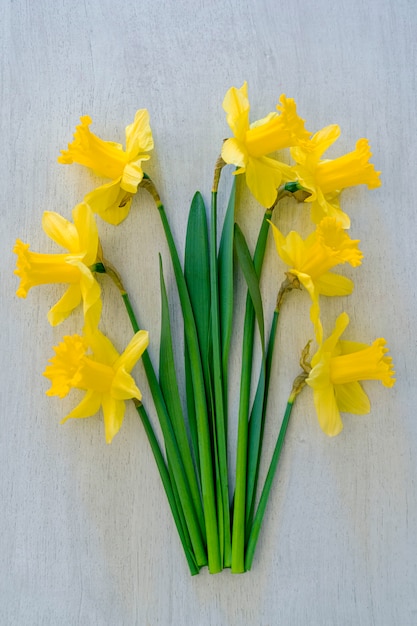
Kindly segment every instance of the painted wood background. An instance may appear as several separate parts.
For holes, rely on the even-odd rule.
[[[280,0],[196,0],[117,2],[111,0],[55,1],[2,0],[1,4],[1,132],[2,146],[0,227],[1,411],[0,623],[6,625],[157,626],[176,625],[409,625],[417,623],[417,551],[416,218],[417,109],[416,72],[417,9],[414,0]],[[49,382],[41,375],[56,343],[81,327],[78,313],[56,329],[47,325],[46,312],[62,292],[61,286],[35,287],[24,301],[17,298],[12,247],[17,236],[39,251],[55,250],[41,229],[42,210],[55,210],[70,218],[72,208],[97,181],[79,166],[65,167],[55,162],[60,149],[67,146],[80,115],[90,114],[97,134],[121,142],[137,108],[149,108],[156,148],[146,170],[155,179],[164,199],[178,246],[183,251],[188,206],[196,188],[209,200],[213,167],[223,139],[230,134],[221,105],[227,88],[248,81],[253,120],[273,109],[281,92],[295,98],[310,131],[338,122],[343,132],[330,157],[345,153],[363,136],[369,139],[384,186],[372,192],[360,187],[343,193],[344,206],[352,218],[352,236],[359,237],[366,257],[359,271],[345,270],[356,282],[350,299],[330,299],[323,306],[326,329],[344,307],[350,312],[349,338],[369,342],[380,335],[386,338],[396,365],[398,383],[391,391],[374,382],[365,385],[373,406],[370,416],[345,416],[343,433],[331,440],[320,431],[308,388],[297,401],[252,571],[244,575],[221,574],[190,577],[144,433],[132,407],[128,406],[124,426],[110,447],[105,444],[101,417],[58,424],[76,400],[45,397]],[[158,253],[163,254],[180,356],[183,335],[167,250],[158,217],[146,192],[140,192],[128,220],[116,229],[100,221],[100,234],[107,255],[122,271],[144,326],[151,332],[151,356],[157,359],[159,325]],[[284,306],[267,427],[265,455],[270,455],[301,348],[310,336],[308,295],[299,292]],[[102,281],[106,290],[102,328],[121,350],[130,337],[129,326],[114,290]],[[283,270],[269,241],[263,285],[268,321]],[[242,186],[239,219],[253,245],[262,214]],[[309,226],[304,207],[287,200],[274,220],[286,232],[294,223]],[[229,366],[236,399],[241,337],[237,329]],[[147,389],[140,365],[134,371],[146,398]],[[233,468],[235,425],[230,428],[230,455]],[[240,280],[236,295],[243,309],[243,286]]]

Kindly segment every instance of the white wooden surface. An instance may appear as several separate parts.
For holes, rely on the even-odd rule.
[[[417,13],[414,0],[295,0],[127,1],[1,0],[1,75],[2,201],[0,206],[1,424],[0,623],[6,625],[158,626],[175,625],[409,625],[417,623],[417,585],[416,254],[416,43]],[[227,89],[248,80],[254,120],[272,110],[281,92],[295,98],[310,131],[337,122],[343,131],[333,156],[349,151],[361,135],[369,138],[384,185],[371,193],[362,188],[344,192],[344,205],[353,218],[352,234],[360,238],[366,259],[355,275],[356,292],[345,302],[325,302],[327,327],[344,305],[351,314],[350,338],[367,341],[385,335],[395,361],[398,381],[393,391],[368,383],[373,413],[362,417],[346,416],[344,433],[331,441],[319,430],[308,388],[298,400],[251,574],[190,577],[142,428],[129,406],[121,433],[106,447],[100,418],[58,424],[75,401],[46,398],[47,380],[40,376],[55,344],[80,327],[77,315],[55,330],[48,325],[45,314],[63,290],[52,287],[32,289],[26,301],[17,300],[12,249],[16,236],[30,242],[32,250],[53,251],[39,225],[43,209],[56,210],[69,218],[71,209],[96,180],[80,168],[56,164],[57,153],[67,144],[80,115],[91,114],[97,134],[123,142],[123,130],[138,107],[149,108],[156,147],[147,169],[161,190],[179,247],[183,245],[188,205],[196,188],[208,199],[214,162],[228,130],[220,103]],[[143,322],[155,340],[150,352],[156,357],[159,326],[158,251],[164,255],[170,294],[175,294],[162,231],[149,198],[141,191],[129,219],[116,230],[100,221],[100,232],[107,255],[123,271]],[[301,348],[309,337],[307,296],[299,293],[284,308],[272,403],[268,425],[266,453],[270,451]],[[104,329],[121,349],[131,334],[115,292],[106,290]],[[270,312],[282,269],[269,246],[264,286]],[[246,195],[240,221],[255,234],[260,218],[259,210]],[[294,211],[300,219],[302,209],[288,201],[276,222],[288,231]],[[232,378],[237,376],[239,347],[231,355]],[[142,390],[147,393],[140,366],[135,370]],[[174,314],[179,334],[182,320]]]

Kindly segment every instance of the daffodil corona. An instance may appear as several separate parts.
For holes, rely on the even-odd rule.
[[[29,245],[17,240],[13,251],[17,254],[17,268],[15,272],[20,278],[20,285],[16,293],[19,297],[26,298],[29,289],[34,286],[51,283],[65,283],[70,285],[62,297],[51,309],[48,314],[48,319],[52,326],[60,323],[83,301],[85,321],[93,327],[98,325],[101,312],[100,287],[89,267],[97,261],[99,242],[98,233],[93,213],[87,204],[83,203],[73,209],[73,224],[55,212],[44,212],[42,222],[44,231],[55,243],[68,250],[68,253],[54,254],[46,254],[29,251]]]
[[[353,289],[353,282],[346,277],[334,273],[330,271],[333,267],[347,262],[354,267],[360,266],[363,256],[358,246],[359,240],[352,240],[335,217],[325,217],[318,225],[313,233],[304,240],[296,231],[292,231],[285,237],[274,224],[271,224],[277,252],[281,258],[290,268],[287,273],[290,279],[295,278],[303,285],[312,298],[311,319],[315,327],[317,340],[321,342],[322,334],[322,328],[319,316],[319,295],[332,296],[338,296],[349,295]]]
[[[63,342],[54,348],[55,354],[46,368],[44,374],[52,383],[46,395],[64,398],[73,387],[86,391],[84,398],[62,421],[62,423],[71,418],[85,418],[96,414],[102,407],[104,419],[106,443],[110,443],[121,427],[125,411],[125,400],[134,398],[140,401],[142,396],[130,372],[149,344],[148,332],[144,331],[137,332],[132,339],[123,353],[119,355],[111,341],[97,330],[84,337],[77,335],[63,337]]]
[[[340,337],[349,323],[349,316],[343,312],[337,319],[333,333],[321,345],[311,361],[312,368],[306,382],[313,389],[315,406],[320,425],[324,432],[331,436],[337,435],[344,427],[339,412],[347,412],[357,414],[364,414],[370,412],[370,402],[359,381],[368,380],[380,380],[385,387],[392,387],[395,382],[392,358],[387,356],[386,341],[382,338],[376,339],[371,345],[348,341],[341,341]]]
[[[143,178],[142,162],[150,159],[148,152],[152,150],[154,146],[152,134],[149,122],[149,115],[146,109],[136,111],[134,122],[126,127],[126,150],[118,143],[103,140],[92,133],[89,128],[92,121],[89,116],[80,117],[81,125],[77,126],[74,136],[74,141],[68,145],[68,150],[62,150],[58,162],[65,164],[78,163],[91,169],[100,176],[112,179],[112,182],[99,187],[85,196],[85,201],[89,204],[94,212],[99,214],[105,221],[116,225],[126,218],[130,210],[132,198]]]
[[[310,133],[304,129],[304,121],[297,115],[295,101],[282,95],[277,106],[278,113],[273,112],[264,118],[252,124],[249,123],[249,112],[250,108],[247,92],[247,82],[238,89],[234,87],[228,90],[223,102],[223,107],[227,114],[227,121],[234,135],[223,143],[222,158],[226,163],[235,165],[239,168],[234,174],[245,173],[247,185],[254,196],[261,205],[267,208],[271,207],[276,200],[278,187],[281,183],[291,180],[291,168],[286,164],[267,156],[275,151],[302,143],[308,140]]]
[[[350,228],[350,219],[340,208],[338,199],[341,191],[345,188],[362,184],[366,184],[371,189],[381,186],[380,175],[369,161],[372,155],[367,139],[362,138],[357,141],[355,150],[341,157],[331,160],[320,160],[323,153],[336,141],[340,134],[340,127],[336,125],[330,125],[317,132],[310,141],[291,149],[291,153],[297,164],[294,168],[295,175],[300,185],[311,194],[304,200],[312,204],[312,219],[316,224],[326,215],[337,217],[342,223],[344,228]]]

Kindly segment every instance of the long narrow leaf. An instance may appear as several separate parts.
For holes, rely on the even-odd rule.
[[[206,208],[201,194],[196,192],[191,203],[187,226],[184,265],[184,274],[196,325],[198,340],[200,348],[205,384],[207,394],[209,387],[208,364],[210,309],[209,246]],[[196,416],[195,398],[187,337],[185,332],[185,369],[187,408],[190,433],[192,441],[195,462],[201,482],[197,421]]]
[[[220,319],[222,350],[223,381],[225,386],[227,382],[228,360],[232,330],[233,312],[233,251],[234,221],[236,194],[236,177],[234,177],[223,226],[219,248],[218,261],[219,289],[220,299]]]
[[[209,255],[209,245],[206,208],[201,193],[196,192],[191,203],[187,227],[185,250],[184,272],[196,325],[202,360],[204,367],[208,362],[210,309],[210,278]]]
[[[262,301],[259,285],[259,279],[248,247],[244,236],[237,222],[235,225],[235,233],[234,242],[239,264],[243,272],[255,312],[261,341],[262,352],[264,354],[265,342],[264,319]]]
[[[203,537],[205,537],[205,531],[204,516],[200,496],[199,488],[187,435],[185,422],[177,382],[172,339],[168,301],[163,272],[162,261],[160,256],[161,319],[160,355],[159,372],[160,384],[165,400],[188,481]]]

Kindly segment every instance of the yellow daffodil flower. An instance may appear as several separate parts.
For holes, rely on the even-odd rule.
[[[83,301],[85,321],[93,327],[98,325],[101,309],[100,287],[89,267],[96,262],[99,244],[98,232],[92,211],[84,202],[73,209],[73,224],[57,213],[46,211],[43,215],[42,223],[45,233],[55,242],[62,247],[67,249],[69,253],[53,254],[46,254],[29,251],[29,245],[17,240],[13,251],[17,254],[17,268],[14,273],[20,277],[20,285],[16,293],[19,297],[26,298],[29,289],[34,286],[51,283],[68,283],[69,287],[63,296],[51,309],[48,314],[48,320],[53,326],[62,322]]]
[[[149,160],[150,156],[146,153],[152,150],[154,146],[152,134],[149,122],[149,113],[145,108],[136,112],[134,122],[126,127],[126,150],[118,143],[102,140],[90,131],[89,127],[93,120],[88,116],[80,117],[81,125],[77,126],[73,142],[68,145],[68,150],[62,150],[58,162],[68,164],[75,162],[90,168],[100,176],[111,179],[110,183],[101,186],[86,196],[84,200],[89,204],[94,212],[99,214],[104,220],[112,224],[116,225],[126,218],[130,210],[132,198],[143,178],[142,161]]]
[[[130,373],[148,345],[149,340],[147,331],[140,331],[136,333],[123,353],[119,355],[110,340],[99,331],[95,330],[84,337],[78,335],[66,336],[60,344],[54,348],[55,356],[49,360],[50,365],[46,367],[44,374],[51,382],[51,388],[46,392],[48,396],[65,397],[73,387],[86,391],[84,398],[61,422],[62,423],[71,418],[85,418],[96,414],[102,407],[104,420],[106,442],[110,443],[121,427],[125,411],[125,400],[135,398],[140,401],[142,395]]]
[[[276,199],[278,186],[282,183],[291,180],[291,168],[287,165],[267,156],[275,151],[304,142],[310,137],[310,133],[304,129],[304,121],[297,115],[295,101],[282,95],[277,106],[279,114],[274,112],[253,124],[249,124],[249,112],[250,108],[247,92],[247,83],[245,82],[240,89],[233,87],[228,90],[223,102],[223,107],[227,115],[227,121],[235,137],[228,139],[224,142],[221,155],[226,164],[233,164],[239,168],[234,174],[245,173],[246,182],[251,192],[259,203],[266,208],[272,207]]]
[[[318,225],[315,232],[303,240],[297,232],[291,231],[285,238],[277,227],[271,223],[274,238],[277,251],[281,258],[289,267],[287,274],[290,280],[293,276],[304,286],[311,296],[312,304],[310,315],[315,328],[317,339],[320,343],[322,337],[322,328],[319,316],[319,295],[334,296],[341,296],[350,294],[353,289],[353,282],[346,277],[329,272],[334,266],[348,262],[353,267],[360,265],[363,255],[358,247],[359,240],[352,240],[343,228],[341,223],[335,217],[326,217]]]
[[[345,188],[362,184],[366,184],[371,189],[381,186],[380,175],[369,161],[372,155],[367,139],[362,138],[357,141],[355,150],[341,157],[331,160],[320,160],[324,152],[336,141],[340,134],[340,127],[336,125],[330,125],[317,132],[310,141],[291,149],[292,156],[297,163],[294,167],[294,171],[300,185],[312,194],[304,201],[312,203],[312,219],[316,224],[327,215],[337,217],[342,223],[344,228],[350,228],[350,218],[340,208],[338,199],[341,191]]]
[[[355,414],[364,414],[370,412],[370,403],[368,397],[358,381],[363,380],[380,380],[385,387],[392,387],[395,382],[392,358],[386,356],[388,350],[385,346],[387,342],[382,338],[376,339],[371,345],[348,341],[341,341],[340,337],[349,323],[349,316],[343,312],[337,319],[333,333],[321,345],[311,361],[312,368],[306,382],[313,389],[315,406],[319,422],[323,431],[330,436],[336,436],[344,428],[339,412],[347,412]]]

